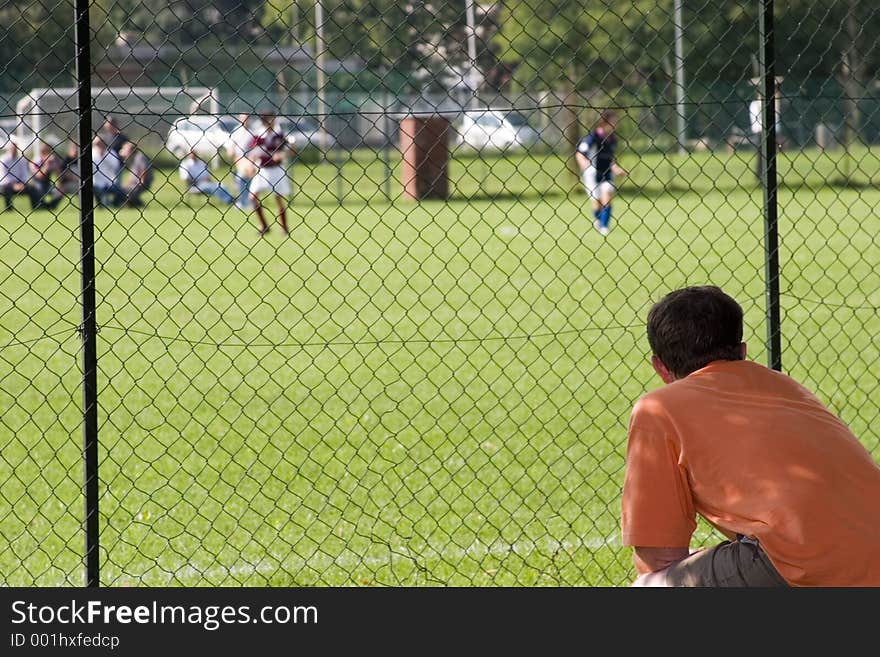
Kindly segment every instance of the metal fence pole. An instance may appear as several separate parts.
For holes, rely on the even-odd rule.
[[[323,158],[327,157],[328,142],[326,132],[326,112],[325,89],[326,83],[324,58],[325,54],[324,31],[324,12],[321,0],[316,0],[314,8],[315,16],[315,36],[316,78],[318,105],[319,129],[319,144]]]
[[[776,154],[777,150],[775,98],[776,92],[774,42],[775,38],[773,20],[774,0],[761,0],[759,19],[761,86],[763,91],[762,124],[763,174],[762,178],[765,234],[764,244],[765,256],[765,280],[768,366],[781,372],[781,347],[777,196],[777,183]]]
[[[384,170],[384,191],[386,200],[391,201],[391,193],[390,184],[392,173],[389,158],[389,151],[391,144],[390,134],[391,132],[390,123],[388,115],[389,111],[390,103],[387,85],[387,80],[388,70],[384,66],[381,70],[382,98],[383,115],[382,124],[382,129],[384,136],[383,144],[381,152]]]
[[[684,60],[683,51],[683,33],[682,0],[675,0],[674,7],[674,39],[676,92],[677,138],[679,153],[684,155],[687,149],[686,144],[685,94]]]
[[[467,107],[473,107],[475,104],[477,91],[479,84],[477,68],[477,56],[476,33],[474,4],[473,0],[465,0],[466,10],[467,34],[467,44],[469,64],[468,73],[468,84],[471,96],[468,100]]]
[[[74,11],[75,24],[78,135],[78,161],[80,176],[79,202],[80,210],[82,320],[80,330],[83,346],[83,443],[85,512],[84,516],[85,550],[84,558],[86,587],[99,587],[98,464],[97,378],[95,274],[93,186],[91,148],[92,130],[92,115],[89,11],[89,0],[76,0]]]

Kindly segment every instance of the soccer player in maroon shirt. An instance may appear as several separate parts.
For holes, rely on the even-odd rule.
[[[255,163],[257,170],[249,185],[249,195],[260,224],[260,234],[265,235],[269,229],[259,197],[260,193],[271,192],[275,197],[278,221],[284,233],[289,234],[286,216],[286,200],[291,191],[286,169],[284,165],[286,157],[294,153],[294,149],[280,129],[275,125],[276,115],[272,110],[263,110],[258,113],[260,125],[256,130],[248,151],[248,157]]]

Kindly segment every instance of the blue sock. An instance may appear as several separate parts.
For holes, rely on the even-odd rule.
[[[600,223],[600,226],[604,227],[608,227],[610,221],[611,215],[611,204],[602,207],[598,214],[598,218]]]
[[[599,209],[594,209],[593,212],[594,217],[596,220],[600,220],[600,218],[601,208]]]

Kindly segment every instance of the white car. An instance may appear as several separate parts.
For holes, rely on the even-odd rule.
[[[287,119],[283,119],[282,126],[288,135],[293,135],[297,148],[305,148],[306,146],[318,148],[322,148],[321,131],[318,122],[310,117],[301,117],[291,120]],[[336,147],[336,138],[324,129],[324,145],[328,150]],[[285,126],[284,121],[290,122]]]
[[[539,142],[540,136],[536,130],[529,126],[524,117],[518,113],[500,110],[475,110],[465,112],[456,129],[457,133],[456,144],[480,150],[503,150],[513,148],[526,148]]]
[[[178,158],[182,158],[193,149],[200,158],[212,158],[216,156],[227,147],[236,124],[232,117],[218,117],[210,115],[194,115],[177,119],[169,130],[166,142],[166,148]]]

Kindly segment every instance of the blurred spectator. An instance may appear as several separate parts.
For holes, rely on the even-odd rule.
[[[97,135],[92,142],[92,157],[93,183],[95,199],[99,205],[106,207],[115,207],[122,204],[125,197],[119,185],[119,177],[121,170],[121,161],[118,155],[107,147],[103,137]]]
[[[143,203],[141,197],[151,186],[153,179],[152,163],[146,155],[136,147],[134,143],[129,141],[122,146],[120,152],[127,176],[122,185],[122,189],[125,194],[127,204],[134,207],[141,207]]]
[[[227,204],[235,203],[235,197],[218,182],[213,180],[206,163],[198,158],[195,152],[191,151],[182,161],[179,168],[179,176],[188,186],[188,193],[197,194],[203,194],[215,197]]]
[[[20,153],[14,141],[10,139],[7,143],[6,151],[0,161],[0,190],[5,202],[4,211],[12,211],[12,196],[18,194],[26,194],[31,197],[31,203],[33,207],[33,198],[27,185],[30,175],[27,161]]]
[[[120,130],[116,117],[108,116],[103,126],[103,131],[108,149],[120,156],[122,146],[131,140]]]
[[[250,115],[243,113],[238,115],[239,126],[232,132],[227,149],[227,155],[232,159],[234,167],[233,176],[237,189],[236,206],[240,209],[245,210],[250,208],[248,194],[249,184],[255,173],[256,169],[252,161],[247,157],[254,135],[249,126]]]
[[[38,154],[36,159],[30,163],[31,178],[30,185],[33,191],[34,198],[38,199],[38,207],[44,207],[48,209],[53,209],[60,203],[62,196],[57,186],[57,181],[61,171],[59,159],[52,149],[46,143],[41,143],[38,149]]]
[[[79,152],[77,144],[73,141],[68,141],[66,154],[60,159],[60,171],[58,179],[60,191],[65,194],[74,194],[78,192],[80,186],[79,159]]]
[[[30,182],[31,177],[28,162],[19,150],[15,142],[10,139],[7,144],[4,155],[0,160],[0,192],[4,200],[4,211],[9,211],[13,209],[13,195],[28,195],[32,209],[40,208],[40,198],[31,187]]]

